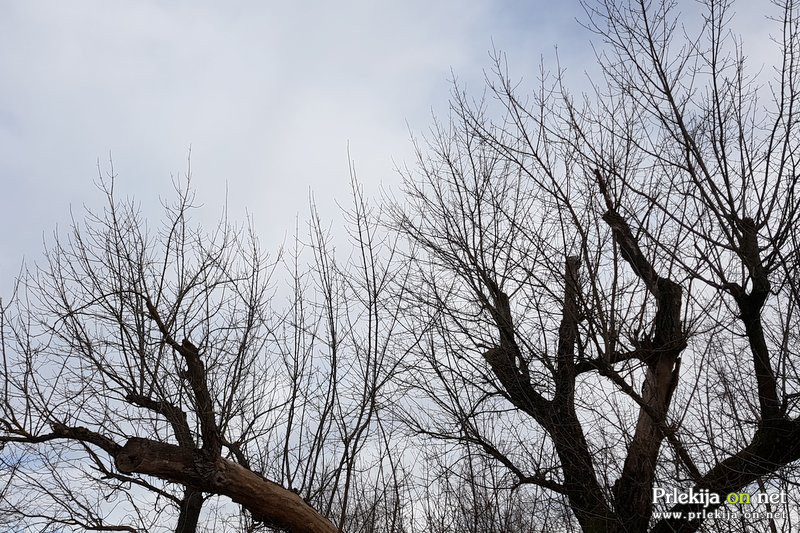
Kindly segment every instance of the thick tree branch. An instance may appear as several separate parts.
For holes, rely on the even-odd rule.
[[[216,421],[212,398],[208,388],[207,378],[205,368],[199,356],[199,350],[188,339],[184,339],[180,344],[173,338],[150,299],[146,297],[145,301],[149,315],[156,323],[163,337],[168,344],[183,357],[187,364],[185,376],[188,381],[195,398],[196,407],[195,412],[200,423],[203,443],[203,449],[213,456],[219,455],[222,447],[222,440],[220,431]]]
[[[611,229],[614,240],[618,245],[623,259],[628,263],[656,300],[656,312],[652,336],[639,341],[646,356],[644,360],[647,369],[640,399],[647,408],[640,407],[636,428],[627,453],[621,476],[614,486],[615,507],[618,514],[626,517],[626,522],[636,531],[645,529],[652,513],[651,493],[655,476],[656,464],[661,443],[666,434],[663,430],[664,423],[678,378],[680,354],[687,344],[681,321],[682,291],[680,285],[669,279],[660,276],[650,261],[643,253],[627,222],[619,215],[609,193],[605,178],[599,170],[595,170],[595,177],[606,203],[607,211],[601,216]]]
[[[491,310],[500,338],[500,345],[487,351],[484,356],[503,385],[512,403],[530,415],[541,424],[552,438],[564,473],[564,491],[584,530],[600,530],[617,521],[602,494],[586,439],[575,409],[574,398],[575,365],[574,356],[578,319],[577,297],[579,258],[570,256],[566,261],[564,276],[564,299],[557,352],[557,364],[555,372],[556,393],[552,401],[545,400],[532,386],[516,342],[508,295],[494,287],[495,304]]]
[[[580,258],[576,256],[571,256],[566,259],[564,279],[564,297],[562,309],[562,317],[560,325],[556,361],[556,377],[555,382],[556,390],[554,402],[572,405],[574,401],[576,368],[575,367],[575,346],[577,338],[579,318],[578,301],[578,283],[580,263]]]
[[[297,494],[233,462],[220,457],[209,457],[204,450],[188,450],[174,445],[133,437],[115,455],[116,466],[123,472],[150,475],[202,491],[226,496],[248,509],[256,519],[274,528],[284,529],[291,533],[334,533],[338,531],[333,524],[317,512]]]
[[[195,443],[188,422],[186,413],[177,406],[165,401],[157,401],[145,396],[136,394],[130,394],[126,396],[126,400],[133,404],[150,410],[163,416],[170,424],[172,428],[179,446],[187,448],[195,448]]]
[[[800,459],[800,421],[796,420],[791,422],[784,422],[768,428],[760,427],[750,444],[734,455],[722,461],[706,473],[693,488],[696,492],[704,489],[718,495],[722,504],[729,493],[738,491],[762,477],[774,473],[778,468]],[[703,519],[688,520],[691,512],[698,516],[704,509],[708,514],[720,505],[686,504],[674,505],[669,511],[684,513],[680,519],[663,519],[656,524],[650,533],[693,533],[702,525]]]
[[[746,217],[741,220],[741,234],[738,252],[750,275],[752,287],[748,294],[743,289],[734,295],[751,349],[758,391],[759,403],[762,416],[762,423],[770,424],[782,418],[782,414],[777,391],[777,383],[770,359],[763,328],[761,313],[770,291],[771,286],[760,256],[755,222],[752,218]]]

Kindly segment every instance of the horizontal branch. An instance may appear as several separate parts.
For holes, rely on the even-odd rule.
[[[276,529],[284,529],[291,533],[335,533],[339,530],[328,520],[317,512],[297,494],[233,462],[218,456],[212,457],[200,450],[188,450],[175,445],[138,438],[131,438],[115,456],[116,465],[121,472],[143,474],[174,482],[206,492],[227,496],[250,511],[254,518]]]

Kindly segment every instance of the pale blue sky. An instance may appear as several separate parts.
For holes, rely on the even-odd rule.
[[[540,56],[552,64],[555,45],[571,79],[580,84],[584,70],[595,68],[589,35],[574,19],[584,16],[578,2],[461,0],[384,2],[366,1],[260,2],[75,0],[71,1],[0,1],[0,240],[0,295],[6,291],[24,256],[34,261],[42,248],[42,238],[69,220],[69,211],[102,204],[93,186],[98,158],[106,171],[111,152],[121,191],[136,195],[147,212],[156,210],[159,195],[169,194],[170,176],[185,172],[188,149],[192,147],[192,168],[199,199],[207,206],[210,220],[220,211],[227,186],[229,210],[236,219],[249,210],[266,247],[275,248],[294,228],[296,216],[306,217],[309,189],[314,191],[324,213],[333,213],[335,200],[347,202],[347,146],[369,193],[398,182],[394,164],[412,160],[409,131],[420,133],[429,126],[431,113],[445,114],[452,71],[477,94],[492,46],[507,52],[513,76],[534,79]],[[757,29],[759,16],[745,19]]]

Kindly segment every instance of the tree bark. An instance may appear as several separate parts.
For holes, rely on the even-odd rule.
[[[202,492],[188,487],[184,492],[184,496],[180,504],[180,513],[175,531],[177,533],[196,533],[203,502]]]
[[[251,512],[254,518],[272,527],[286,530],[291,533],[335,533],[339,531],[331,522],[317,512],[297,494],[233,462],[218,456],[210,456],[201,450],[187,450],[174,445],[133,437],[114,455],[116,466],[121,472],[143,474],[182,484],[195,490],[223,495],[242,505]]]

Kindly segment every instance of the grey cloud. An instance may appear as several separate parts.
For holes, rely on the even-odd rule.
[[[104,170],[111,152],[121,191],[138,196],[146,212],[158,210],[158,195],[169,195],[171,175],[184,173],[189,146],[199,201],[209,206],[209,219],[218,214],[226,188],[231,215],[242,219],[247,208],[267,246],[276,246],[306,212],[309,189],[313,189],[326,215],[335,212],[334,200],[347,201],[347,145],[369,192],[396,181],[394,162],[412,159],[407,126],[418,132],[429,127],[431,111],[445,114],[451,70],[471,86],[479,89],[492,44],[506,51],[527,69],[554,45],[558,34],[577,36],[576,9],[554,8],[545,3],[472,1],[412,2],[129,2],[96,0],[75,2],[9,2],[0,7],[0,179],[0,215],[4,227],[0,244],[0,293],[5,292],[23,257],[38,258],[42,236],[69,222],[69,207],[78,212],[84,203],[98,207],[102,202],[92,185],[98,157]]]

